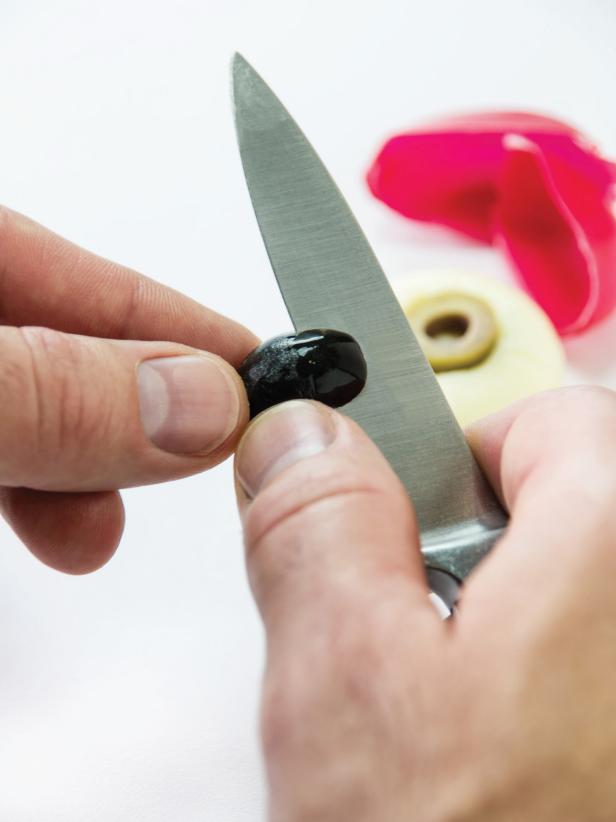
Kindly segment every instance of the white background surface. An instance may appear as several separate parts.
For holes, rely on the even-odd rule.
[[[418,267],[454,265],[506,275],[503,263],[493,252],[455,241],[441,232],[416,229],[370,200],[361,174],[384,136],[429,116],[465,109],[514,107],[552,112],[578,124],[616,157],[616,106],[614,102],[616,6],[611,0],[459,1],[214,0],[77,2],[73,0],[0,0],[0,199],[85,246],[145,272],[246,323],[264,338],[289,328],[252,215],[235,145],[228,89],[228,64],[233,50],[240,49],[277,91],[306,131],[348,197],[392,278]],[[88,578],[68,578],[37,564],[4,525],[0,531],[0,822],[253,822],[264,817],[264,790],[255,729],[263,648],[262,633],[244,579],[240,531],[233,500],[229,464],[204,476],[126,493],[127,529],[119,552],[106,569]],[[616,320],[569,347],[572,377],[616,386]]]

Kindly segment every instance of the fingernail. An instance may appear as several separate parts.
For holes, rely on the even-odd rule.
[[[241,485],[248,496],[252,498],[269,482],[282,471],[297,462],[324,451],[334,440],[335,432],[332,414],[328,409],[306,401],[294,400],[271,408],[256,419],[246,432],[239,446],[236,461],[236,474]]]
[[[155,445],[163,450],[179,454],[208,453],[222,443],[237,425],[240,413],[240,401],[238,391],[232,379],[214,359],[206,356],[177,356],[145,360],[137,368],[137,379],[141,420],[146,435]]]

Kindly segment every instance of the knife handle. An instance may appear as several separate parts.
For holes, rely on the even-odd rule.
[[[462,582],[448,572],[438,569],[427,567],[426,569],[428,581],[431,591],[444,604],[444,609],[438,608],[439,612],[445,618],[452,617],[459,599]]]
[[[428,582],[433,593],[437,595],[452,613],[458,601],[463,581],[506,531],[506,525],[498,517],[492,523],[476,521],[458,529],[453,529],[446,535],[441,534],[436,539],[423,538],[422,551],[426,565]]]

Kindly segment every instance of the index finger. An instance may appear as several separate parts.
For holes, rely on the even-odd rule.
[[[24,216],[0,205],[0,320],[1,324],[46,326],[70,333],[109,338],[176,342],[215,353],[237,366],[258,343],[257,338],[243,326],[136,272],[84,250]]]
[[[525,611],[546,601],[548,591],[560,586],[584,592],[584,599],[601,601],[603,585],[612,588],[616,563],[614,536],[616,532],[616,470],[616,393],[604,388],[582,386],[549,391],[522,401],[472,426],[468,433],[470,444],[488,477],[511,513],[511,521],[507,534],[470,577],[466,589],[466,604],[472,609],[474,596],[483,605],[489,603],[500,611],[504,601]]]

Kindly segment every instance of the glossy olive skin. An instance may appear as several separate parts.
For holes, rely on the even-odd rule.
[[[331,407],[339,407],[349,402],[360,393],[366,382],[367,368],[360,346],[349,334],[332,330],[315,329],[273,338],[263,343],[246,358],[238,370],[248,393],[251,417],[272,406],[291,399],[308,399],[317,400]]]

